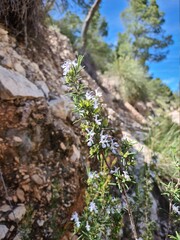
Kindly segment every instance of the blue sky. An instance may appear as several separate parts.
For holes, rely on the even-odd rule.
[[[166,30],[167,34],[171,34],[173,36],[174,44],[169,47],[169,53],[166,59],[161,62],[157,63],[149,63],[150,68],[150,72],[154,78],[158,77],[162,79],[164,83],[165,83],[174,91],[178,90],[180,75],[180,0],[157,0],[161,10],[165,13],[165,22],[163,26],[164,30]],[[115,44],[117,43],[117,38],[118,32],[122,32],[124,30],[120,18],[120,13],[126,8],[127,4],[127,0],[103,0],[101,6],[101,13],[106,19],[108,23],[109,29],[109,35],[105,39],[108,43]]]

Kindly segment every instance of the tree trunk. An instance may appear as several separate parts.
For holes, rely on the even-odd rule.
[[[82,52],[84,52],[87,44],[87,32],[91,21],[101,2],[101,0],[95,0],[94,4],[93,4],[88,13],[82,27],[81,37],[82,43]]]

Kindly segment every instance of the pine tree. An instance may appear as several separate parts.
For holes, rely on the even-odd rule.
[[[136,59],[138,59],[141,64],[144,65],[146,64],[146,61],[159,61],[163,60],[166,56],[168,52],[163,50],[173,43],[171,35],[166,35],[166,34],[162,27],[163,23],[165,22],[164,17],[164,13],[160,11],[159,7],[156,0],[131,0],[128,7],[121,15],[121,17],[127,30],[126,31],[129,36],[131,43],[133,47],[133,54]]]

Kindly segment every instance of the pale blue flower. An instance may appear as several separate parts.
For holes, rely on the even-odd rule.
[[[106,231],[106,235],[109,236],[111,235],[111,229],[108,227]]]
[[[178,206],[172,205],[172,209],[176,214],[180,215],[180,212]]]
[[[94,212],[97,213],[98,211],[96,204],[95,204],[93,200],[91,203],[90,201],[90,205],[89,208],[90,212]]]
[[[117,154],[117,149],[119,146],[119,144],[118,143],[113,140],[115,139],[111,139],[111,146],[110,146],[112,153]]]
[[[110,147],[110,142],[109,137],[106,133],[104,136],[103,132],[103,130],[100,135],[100,143],[102,146],[102,148]]]
[[[87,142],[87,144],[90,148],[92,146],[94,142],[93,138],[95,134],[93,130],[91,129],[92,130],[87,129],[85,130],[89,133],[87,133],[88,137]]]
[[[123,171],[123,175],[124,177],[127,181],[131,180],[131,179],[127,171]]]
[[[65,63],[61,66],[63,69],[63,74],[64,76],[67,75],[67,74],[70,70],[72,67],[76,67],[77,65],[77,64],[76,60],[71,61],[71,60],[68,59],[68,60],[64,62]]]
[[[112,169],[110,172],[112,174],[117,174],[119,171],[119,167],[115,167],[113,171]]]
[[[111,213],[111,209],[109,205],[106,209],[107,214],[110,214]]]
[[[94,100],[94,96],[92,91],[87,91],[85,95],[86,99],[89,100]]]
[[[87,220],[86,225],[87,226],[85,226],[87,231],[90,231],[90,226]]]
[[[72,215],[71,220],[74,221],[78,229],[80,227],[80,223],[78,213],[76,212],[75,211]]]
[[[97,125],[101,125],[102,119],[98,119],[99,115],[95,115],[95,121]]]
[[[94,99],[94,106],[93,104],[94,109],[97,109],[99,107],[99,103],[97,99]]]
[[[88,178],[91,179],[98,178],[99,177],[96,171],[94,172],[89,172],[88,174]]]

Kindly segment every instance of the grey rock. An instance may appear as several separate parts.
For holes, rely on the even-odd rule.
[[[25,214],[26,213],[26,209],[24,205],[25,204],[22,204],[20,205],[13,210],[13,212],[11,212],[8,216],[11,221],[20,222]]]
[[[17,62],[14,64],[14,68],[16,71],[24,76],[26,76],[26,71],[25,70],[19,62]]]
[[[13,240],[22,240],[22,237],[20,233],[18,233]]]
[[[4,225],[0,225],[0,240],[5,238],[7,233],[8,233],[9,229]]]
[[[36,84],[39,89],[42,90],[43,94],[44,92],[45,97],[49,98],[48,97],[49,93],[50,92],[48,87],[44,81],[37,81]]]
[[[36,87],[38,86],[35,85],[26,78],[20,74],[11,70],[8,70],[3,67],[0,66],[0,98],[6,100],[13,99],[19,97],[39,98],[44,97],[43,92]]]
[[[61,96],[61,97],[55,100],[50,101],[49,104],[50,105],[50,109],[52,113],[55,117],[60,118],[64,120],[66,120],[68,116],[71,117],[72,109],[73,107],[72,102],[69,98],[65,96]]]
[[[42,227],[44,225],[45,221],[43,220],[37,220],[37,223],[39,227]]]
[[[11,68],[13,68],[13,64],[11,58],[9,57],[3,57],[5,58],[1,61],[1,65],[7,68],[13,69]]]
[[[0,212],[7,212],[11,210],[11,209],[10,205],[5,204],[0,207]]]

